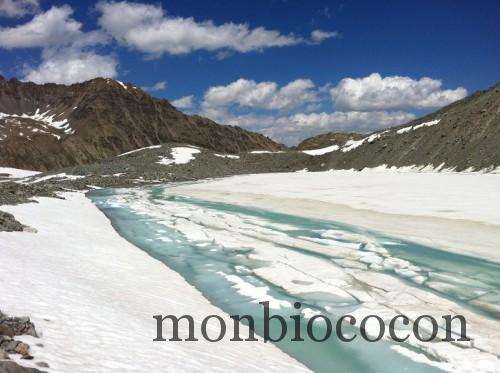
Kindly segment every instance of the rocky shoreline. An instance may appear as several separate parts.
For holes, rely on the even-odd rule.
[[[0,174],[0,205],[14,205],[32,202],[36,202],[36,197],[63,198],[58,195],[66,191],[79,191],[97,188],[132,187],[157,183],[184,182],[242,174],[272,172],[286,172],[297,171],[308,167],[317,168],[311,163],[312,157],[300,152],[284,152],[242,153],[236,156],[217,153],[207,149],[199,148],[199,152],[193,160],[184,164],[172,164],[167,166],[157,163],[160,157],[171,157],[173,148],[189,146],[181,144],[165,144],[160,147],[141,151],[93,164],[73,167],[22,178],[17,178],[5,173]],[[9,355],[22,355],[21,359],[32,359],[28,345],[15,339],[19,335],[29,335],[37,337],[35,327],[27,317],[12,318],[0,312],[0,373],[40,373],[38,369],[24,367],[9,359]],[[19,222],[12,214],[0,211],[0,232],[33,232],[33,229]],[[38,363],[40,368],[48,368],[48,364]]]
[[[32,373],[41,372],[40,370],[33,368],[29,368],[23,367],[10,359],[12,355],[21,355],[21,359],[28,360],[34,359],[33,358],[30,353],[30,346],[26,343],[16,340],[16,336],[28,335],[33,337],[38,338],[35,326],[28,317],[10,317],[0,311],[0,373]],[[42,361],[36,364],[42,368],[47,368],[50,366]]]
[[[318,165],[313,156],[304,153],[292,151],[241,153],[237,155],[222,154],[206,149],[183,144],[169,143],[157,147],[138,151],[93,164],[69,167],[24,178],[15,178],[4,176],[0,180],[0,206],[32,202],[34,197],[57,197],[57,192],[72,190],[85,190],[95,188],[106,188],[129,187],[158,183],[179,182],[189,182],[203,179],[225,177],[235,175],[274,172],[290,172],[302,170],[306,168],[311,171],[317,171],[324,170],[324,165]],[[189,162],[181,164],[174,163],[167,165],[159,163],[159,159],[172,157],[173,148],[188,147],[198,149],[199,153]]]

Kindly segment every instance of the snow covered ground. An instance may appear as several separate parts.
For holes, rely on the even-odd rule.
[[[7,167],[0,167],[0,174],[7,174],[9,179],[10,178],[21,178],[33,176],[39,174],[40,172],[35,171],[25,170]]]
[[[304,367],[272,345],[259,342],[232,343],[225,339],[217,343],[204,342],[182,343],[154,342],[156,326],[153,314],[193,314],[198,332],[201,320],[209,314],[218,314],[225,318],[227,325],[231,325],[228,316],[212,305],[195,289],[186,283],[181,276],[119,236],[102,213],[82,193],[65,193],[66,200],[39,198],[38,202],[14,206],[1,206],[2,210],[13,213],[19,221],[36,229],[38,233],[16,232],[0,234],[0,290],[2,311],[12,315],[30,315],[42,338],[21,337],[32,346],[33,361],[22,361],[23,365],[44,361],[50,365],[49,372],[135,372],[196,371],[305,371]]]
[[[198,326],[208,314],[220,314],[230,326],[228,315],[213,305],[178,274],[119,236],[104,215],[81,193],[65,193],[66,200],[39,198],[39,202],[15,206],[0,206],[1,210],[14,214],[18,221],[36,229],[38,233],[18,232],[0,233],[0,289],[2,310],[8,314],[31,316],[41,335],[40,340],[22,336],[31,346],[35,360],[21,364],[49,363],[51,372],[122,372],[239,370],[244,371],[304,371],[304,367],[271,344],[245,342],[234,345],[226,339],[217,343],[154,343],[155,327],[154,314],[192,314]],[[500,369],[500,327],[498,320],[474,311],[474,307],[498,314],[498,290],[486,281],[455,274],[449,269],[427,269],[391,254],[389,248],[396,243],[377,239],[367,234],[354,234],[336,229],[314,231],[319,236],[290,236],[285,233],[294,227],[242,214],[235,214],[168,199],[155,201],[148,192],[139,188],[116,195],[117,203],[180,233],[200,249],[216,246],[227,256],[252,247],[249,259],[266,265],[235,269],[252,273],[291,296],[303,297],[311,305],[321,292],[340,304],[356,305],[355,316],[360,318],[368,314],[376,314],[388,319],[398,313],[408,314],[412,320],[420,314],[463,314],[467,316],[470,344],[437,343],[427,344],[411,340],[410,347],[395,345],[393,350],[416,361],[454,371],[495,371]],[[309,172],[239,176],[166,188],[167,195],[183,195],[314,218],[343,222],[380,231],[386,234],[444,249],[500,262],[500,211],[491,207],[500,205],[500,174],[400,172],[377,169],[360,172],[348,171]],[[256,287],[239,275],[221,271],[221,275],[240,293],[256,302],[267,299],[275,309],[290,307],[291,303],[278,298],[266,287]],[[185,159],[197,154],[188,149],[178,156]],[[319,310],[306,307],[304,317],[312,316]],[[0,169],[19,178],[28,174]],[[169,239],[159,230],[157,239]],[[336,254],[327,261],[319,257],[331,255]],[[324,309],[335,314],[334,306]],[[463,307],[464,299],[472,308]]]
[[[500,174],[459,173],[394,172],[381,169],[373,169],[360,172],[347,170],[267,174],[238,176],[176,187],[173,191],[179,194],[194,196],[204,199],[263,208],[304,216],[334,220],[375,229],[385,233],[450,250],[500,261],[500,251],[497,246],[500,241],[500,209],[492,207],[500,205]]]

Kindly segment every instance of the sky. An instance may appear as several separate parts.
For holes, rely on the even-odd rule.
[[[49,82],[70,84],[102,76],[128,82],[147,90],[154,96],[167,99],[181,111],[203,115],[224,124],[231,124],[262,133],[277,141],[292,145],[307,137],[326,132],[370,132],[409,121],[500,81],[500,0],[373,1],[227,0],[197,1],[191,0],[141,1],[0,0],[0,75],[41,84]]]

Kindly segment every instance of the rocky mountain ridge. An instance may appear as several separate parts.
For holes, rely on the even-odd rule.
[[[331,138],[343,139],[337,142],[338,149],[317,156],[319,162],[324,163],[326,168],[355,169],[385,165],[389,167],[420,166],[430,166],[443,169],[452,169],[456,171],[493,169],[500,166],[500,83],[488,89],[477,92],[461,100],[455,102],[435,112],[402,125],[365,135],[360,138],[345,140],[351,134],[327,134],[304,140],[300,146],[303,150],[309,144],[322,141],[325,147],[332,144]]]
[[[30,82],[21,82],[15,79],[7,80],[0,76],[0,166],[6,166],[43,171],[70,166],[87,164],[112,157],[137,148],[169,142],[187,143],[218,151],[233,153],[252,150],[278,150],[284,148],[267,137],[232,126],[223,126],[201,116],[183,114],[173,107],[167,100],[154,98],[141,89],[129,83],[125,84],[116,80],[99,78],[69,86],[53,84],[38,85]]]
[[[124,162],[117,155],[153,145],[183,143],[216,152],[245,155],[237,161],[209,156],[210,162],[191,172],[193,178],[253,172],[272,172],[292,170],[358,169],[381,166],[430,166],[441,169],[452,169],[456,171],[493,169],[500,166],[500,84],[474,94],[423,117],[403,125],[367,134],[343,133],[328,133],[305,140],[295,148],[289,149],[261,135],[230,126],[222,126],[206,118],[182,114],[167,101],[154,98],[136,86],[109,79],[98,78],[87,82],[66,86],[51,84],[39,85],[11,80],[0,79],[0,166],[6,166],[43,171],[96,164],[99,169],[105,164],[111,169],[116,168],[121,172]],[[158,167],[138,158],[138,171],[149,167],[156,172]],[[266,155],[249,154],[253,150],[267,151]],[[303,150],[327,148],[323,151],[308,152]],[[135,161],[135,157],[127,158],[129,162]]]

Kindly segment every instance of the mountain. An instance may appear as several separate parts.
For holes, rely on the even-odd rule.
[[[129,83],[125,84],[116,80],[99,78],[69,86],[53,84],[38,85],[30,82],[21,82],[15,79],[7,80],[0,76],[0,166],[6,166],[43,171],[70,166],[87,164],[106,159],[134,149],[169,142],[189,143],[217,151],[231,153],[253,150],[279,151],[283,146],[262,135],[246,131],[238,127],[220,125],[209,119],[194,115],[186,115],[175,109],[167,100],[154,98],[141,89]]]
[[[316,157],[318,163],[324,164],[324,168],[357,169],[383,165],[400,167],[405,166],[424,166],[431,165],[442,168],[453,168],[457,171],[468,169],[484,169],[500,167],[500,83],[487,90],[481,91],[449,105],[433,113],[412,121],[406,124],[366,135],[359,139],[348,140],[337,149]],[[328,134],[305,140],[300,146],[301,148],[316,141],[326,146],[331,144],[328,139],[338,136],[342,139],[347,135],[336,135]]]

